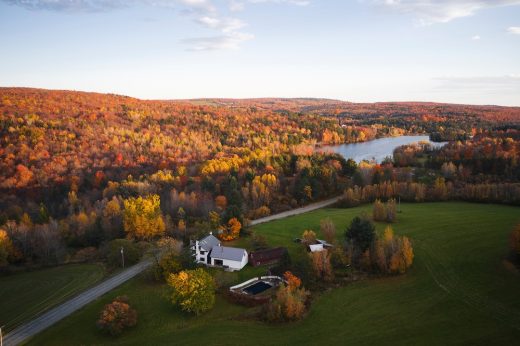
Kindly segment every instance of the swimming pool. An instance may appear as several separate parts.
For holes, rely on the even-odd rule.
[[[242,290],[245,292],[252,295],[256,295],[265,291],[273,287],[272,285],[266,282],[262,281],[258,281],[252,285],[245,288]]]

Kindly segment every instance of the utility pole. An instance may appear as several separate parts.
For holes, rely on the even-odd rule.
[[[4,326],[0,326],[0,346],[3,346],[3,340],[2,327]]]
[[[121,247],[120,252],[121,252],[122,260],[122,265],[123,269],[125,267],[124,260],[124,249],[125,248]],[[2,346],[1,344],[0,346]]]

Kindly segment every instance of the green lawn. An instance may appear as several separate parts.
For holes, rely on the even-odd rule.
[[[76,294],[84,290],[102,279],[105,272],[102,266],[93,264],[76,264],[74,265],[67,265],[34,271],[15,274],[3,277],[0,277],[0,326],[5,326],[4,332],[12,329],[21,323],[31,319],[38,314]]]
[[[201,317],[187,316],[170,305],[164,298],[164,286],[147,283],[142,277],[131,281],[36,337],[32,343],[40,345],[117,344],[146,345],[172,344],[187,345],[205,344],[218,345],[264,345],[383,344],[434,345],[459,344],[482,345],[509,345],[518,344],[520,337],[520,275],[504,266],[503,259],[507,251],[508,235],[514,224],[520,221],[520,209],[514,207],[458,203],[438,203],[434,204],[405,204],[394,229],[412,239],[416,257],[412,269],[404,276],[360,281],[322,294],[314,300],[309,315],[302,321],[286,325],[271,326],[249,319],[247,308],[232,305],[219,298],[214,309]],[[367,206],[353,209],[326,209],[257,226],[255,231],[266,236],[272,245],[286,245],[293,251],[297,245],[291,241],[305,229],[318,229],[320,218],[331,217],[342,232],[353,217],[371,209]],[[102,305],[120,293],[128,295],[139,315],[138,326],[116,339],[100,334],[94,325]],[[385,224],[378,224],[379,231],[384,228]]]

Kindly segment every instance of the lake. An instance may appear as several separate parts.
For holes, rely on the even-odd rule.
[[[383,138],[373,140],[365,142],[330,146],[324,146],[317,149],[320,151],[330,151],[341,154],[346,159],[352,159],[357,162],[361,162],[363,160],[374,160],[379,163],[383,161],[388,156],[392,157],[394,149],[400,146],[418,142],[428,142],[436,147],[440,147],[446,144],[446,142],[436,143],[438,142],[431,142],[428,135],[419,135],[417,136],[406,136]]]

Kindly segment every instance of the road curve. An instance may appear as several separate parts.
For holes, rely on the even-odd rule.
[[[334,204],[338,202],[343,196],[339,196],[330,199],[315,203],[296,209],[294,209],[277,214],[254,220],[251,221],[250,224],[252,226],[268,222],[275,220],[282,219],[291,216],[297,215],[308,212],[323,208]]]
[[[5,346],[13,346],[18,345],[76,311],[142,272],[152,264],[152,260],[148,259],[141,262],[108,279],[105,281],[41,315],[35,319],[15,329],[5,336],[3,341]],[[338,202],[342,198],[339,196],[330,199],[312,204],[296,209],[291,210],[251,221],[250,224],[252,226],[312,211],[332,205]]]
[[[147,268],[154,262],[150,258],[131,267],[95,286],[85,291],[77,296],[58,306],[50,310],[31,321],[9,332],[4,338],[3,343],[7,346],[14,346],[20,344],[69,315],[96,299],[139,274]]]

